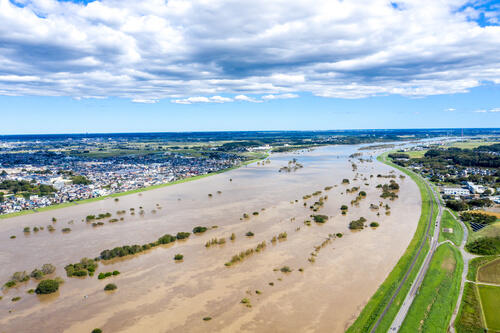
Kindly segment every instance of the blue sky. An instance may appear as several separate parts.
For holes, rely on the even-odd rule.
[[[314,7],[306,0],[203,1],[199,0],[102,0],[98,1],[0,0],[0,134],[220,130],[293,130],[367,128],[500,127],[500,1],[482,0],[402,1],[372,0],[317,0]]]

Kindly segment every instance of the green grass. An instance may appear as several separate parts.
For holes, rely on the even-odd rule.
[[[412,172],[394,164],[386,159],[389,151],[377,157],[378,160],[402,171],[415,181],[421,193],[422,203],[421,214],[416,231],[408,247],[388,276],[368,302],[354,323],[349,328],[346,332],[369,332],[383,312],[411,264],[412,260],[415,256],[421,243],[423,242],[430,214],[430,204],[434,204],[434,216],[437,216],[437,203],[429,197],[424,181],[418,176]],[[414,268],[378,327],[377,332],[386,332],[390,326],[400,307],[410,287],[429,248],[429,244],[427,241],[422,250]]]
[[[33,210],[25,210],[17,212],[6,214],[0,215],[0,219],[4,219],[13,217],[20,216],[63,208],[72,206],[82,204],[104,200],[109,198],[113,198],[151,190],[165,187],[183,183],[200,179],[210,176],[223,173],[261,160],[268,157],[268,154],[261,154],[258,158],[246,161],[240,164],[240,165],[203,175],[194,176],[182,179],[172,182],[161,184],[151,186],[128,191],[117,193],[115,193],[105,196],[70,202],[63,203],[40,208]]]
[[[482,313],[481,306],[479,300],[479,296],[475,284],[466,281],[464,288],[463,296],[457,318],[455,322],[455,328],[457,333],[485,333],[484,325],[481,313]]]
[[[477,274],[477,280],[481,282],[490,283],[500,284],[500,257],[497,258],[497,259],[490,262],[480,267]]]
[[[500,305],[500,287],[484,285],[477,285],[478,288],[482,307],[486,322],[486,325],[489,330],[500,330],[500,317],[499,313]]]
[[[478,268],[485,264],[494,260],[500,258],[500,256],[494,255],[490,255],[492,256],[485,256],[473,258],[473,259],[469,261],[469,268],[467,274],[467,280],[476,282],[477,278],[477,274]]]
[[[493,237],[500,236],[500,222],[496,222],[476,232],[472,232],[469,236],[468,239],[468,243],[483,237]]]
[[[452,241],[457,247],[461,244],[463,237],[463,232],[462,228],[460,224],[448,210],[444,210],[442,215],[441,224],[441,231],[439,235],[439,242],[447,240]],[[443,232],[443,228],[453,228],[453,233],[447,233]]]
[[[430,263],[429,267],[422,284],[418,292],[401,327],[400,332],[436,332],[445,331],[449,324],[459,293],[463,263],[460,253],[456,248],[448,243],[445,243],[438,247]]]
[[[427,151],[428,150],[422,150],[418,151],[411,151],[405,152],[403,153],[409,155],[410,158],[422,158]]]

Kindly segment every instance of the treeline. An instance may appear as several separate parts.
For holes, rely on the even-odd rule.
[[[38,185],[34,183],[24,180],[3,180],[0,184],[0,190],[4,190],[8,193],[20,194],[25,193],[31,195],[37,195],[44,196],[49,195],[57,191],[53,186],[49,185],[42,184]]]

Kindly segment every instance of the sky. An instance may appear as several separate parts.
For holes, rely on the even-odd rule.
[[[145,132],[152,131],[292,130],[384,128],[500,127],[500,0],[490,1],[438,0],[434,1],[336,0],[255,0],[251,1],[203,0],[104,0],[98,1],[0,0],[0,134]]]

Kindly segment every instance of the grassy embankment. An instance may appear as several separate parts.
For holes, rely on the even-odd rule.
[[[485,328],[484,321],[482,315],[482,311],[478,293],[475,283],[466,282],[464,288],[462,300],[457,318],[455,322],[455,328],[457,333],[484,333],[485,331],[484,326]]]
[[[422,201],[421,214],[415,234],[406,250],[394,268],[365,306],[361,313],[356,320],[349,328],[346,332],[369,332],[373,327],[389,302],[395,293],[400,283],[403,279],[417,253],[420,246],[424,240],[431,212],[431,205],[434,205],[434,213],[432,219],[433,222],[438,211],[437,204],[428,191],[427,186],[421,177],[410,171],[394,164],[387,159],[388,152],[376,157],[379,161],[398,169],[408,175],[418,185],[421,195]],[[390,326],[400,307],[418,271],[429,249],[429,242],[426,241],[418,258],[415,265],[391,306],[377,328],[377,332],[386,332]],[[434,222],[430,225],[434,226]]]
[[[443,331],[448,325],[457,301],[461,280],[461,276],[463,269],[463,261],[460,253],[457,248],[447,243],[439,246],[434,254],[422,284],[413,302],[401,327],[400,332],[436,332]]]
[[[210,176],[223,173],[264,159],[270,156],[266,153],[254,159],[246,161],[237,166],[214,172],[202,175],[195,176],[182,179],[172,182],[150,186],[133,190],[123,192],[115,193],[109,195],[93,198],[70,202],[63,203],[40,208],[35,210],[25,210],[18,212],[0,215],[0,219],[4,219],[19,216],[58,209],[72,206],[82,204],[114,198],[160,188],[174,185],[196,180],[204,178]]]
[[[442,215],[441,224],[441,231],[439,235],[439,242],[442,242],[446,240],[450,240],[452,242],[457,246],[461,244],[463,237],[463,230],[461,226],[458,221],[454,218],[452,214],[446,210],[444,210]],[[442,231],[445,228],[449,228],[453,229],[453,233],[446,233]]]
[[[489,283],[498,284],[500,285],[500,257],[498,256],[497,255],[497,259],[487,263],[483,265],[478,269],[477,276],[477,281],[485,283]]]

